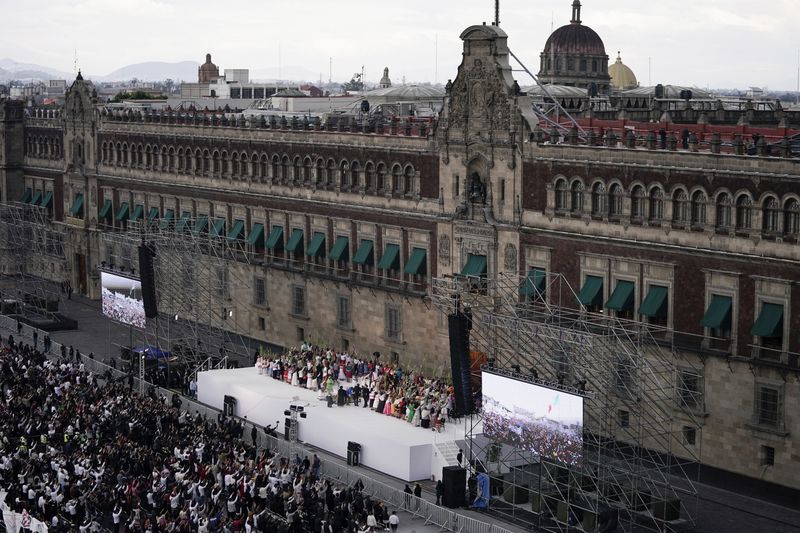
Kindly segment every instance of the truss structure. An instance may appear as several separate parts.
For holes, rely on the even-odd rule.
[[[433,280],[433,301],[442,312],[453,313],[457,305],[471,310],[473,323],[470,342],[475,377],[489,365],[494,372],[584,396],[584,444],[582,465],[568,465],[493,441],[482,434],[478,422],[468,429],[469,458],[476,459],[492,478],[492,486],[503,488],[494,494],[490,508],[526,525],[556,532],[575,531],[578,524],[586,531],[603,531],[609,520],[618,522],[619,531],[672,531],[693,526],[698,498],[694,483],[700,447],[686,445],[684,437],[689,426],[700,443],[700,415],[687,407],[696,405],[678,385],[678,364],[683,369],[693,365],[672,342],[673,331],[590,312],[577,303],[576,294],[562,276],[550,274],[545,281],[522,297],[520,289],[528,280],[506,274],[494,278],[450,277]]]
[[[62,295],[61,279],[66,268],[64,249],[64,233],[60,226],[52,223],[45,208],[18,202],[0,203],[0,272],[2,279],[0,286],[3,301],[4,313],[17,314],[25,320],[40,323],[59,322],[58,312]]]
[[[242,241],[228,239],[226,235],[214,235],[204,231],[194,232],[195,219],[183,219],[177,223],[173,221],[141,221],[129,222],[126,229],[120,232],[103,233],[107,268],[138,276],[138,247],[144,242],[155,250],[154,269],[159,317],[147,319],[147,326],[141,333],[146,344],[170,351],[184,362],[188,371],[194,374],[197,370],[226,366],[252,360],[253,349],[246,335],[248,315],[236,307],[237,292],[249,290],[250,284],[243,281],[251,256]]]

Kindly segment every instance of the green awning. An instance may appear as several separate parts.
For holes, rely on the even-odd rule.
[[[129,205],[127,202],[123,202],[115,217],[116,220],[119,221],[127,220],[129,216]]]
[[[467,263],[464,266],[461,272],[461,276],[486,277],[487,273],[487,263],[486,256],[469,254]]]
[[[110,218],[112,211],[112,202],[110,199],[106,199],[99,213],[99,219],[105,219]]]
[[[330,251],[329,258],[335,261],[347,261],[349,257],[348,250],[349,241],[348,237],[344,236],[337,236],[334,245]]]
[[[320,232],[315,232],[308,246],[307,253],[308,257],[325,257],[325,234]]]
[[[169,227],[172,222],[174,218],[174,211],[171,209],[166,209],[164,213],[163,217],[159,225],[160,229],[165,229],[169,228]]]
[[[373,240],[362,239],[358,248],[353,258],[353,263],[363,265],[372,265],[374,261],[373,246]]]
[[[779,338],[783,336],[783,320],[784,308],[781,304],[763,303],[758,318],[750,331],[751,335],[766,338]]]
[[[266,243],[266,247],[270,249],[279,251],[282,247],[283,243],[283,226],[274,226],[268,238]]]
[[[30,188],[26,188],[24,192],[24,193],[20,199],[20,202],[25,203],[29,203],[32,198],[32,189]]]
[[[602,304],[603,288],[603,278],[595,276],[586,276],[583,286],[578,296],[579,303],[587,307],[594,307]]]
[[[50,207],[52,203],[53,193],[52,191],[45,193],[43,200],[42,198],[41,207],[45,208],[49,208]]]
[[[701,326],[706,328],[717,329],[719,328],[729,330],[731,329],[732,303],[732,297],[719,295],[714,294],[710,303],[700,323]]]
[[[197,234],[207,231],[208,221],[208,216],[203,214],[198,215],[195,221],[194,227],[192,231]]]
[[[520,287],[520,295],[525,296],[534,296],[538,294],[543,294],[546,286],[546,272],[542,269],[534,268],[529,270],[527,277],[522,283]]]
[[[668,300],[668,288],[663,286],[651,285],[648,293],[641,305],[639,309],[639,313],[650,318],[663,318],[667,316]]]
[[[609,299],[605,304],[605,308],[619,312],[632,310],[634,297],[634,290],[635,286],[633,282],[621,280],[617,282],[617,284]]]
[[[412,252],[405,266],[404,271],[405,274],[414,275],[425,275],[427,272],[426,258],[427,254],[426,250],[422,248],[413,248]]]
[[[191,218],[191,211],[182,211],[181,217],[176,225],[176,232],[182,232],[186,231],[188,225]]]
[[[260,249],[264,247],[264,225],[261,223],[255,223],[252,227],[248,236],[247,243],[248,245],[253,246]]]
[[[303,230],[299,229],[293,229],[289,240],[286,246],[286,250],[290,252],[296,252],[302,244],[303,238]]]
[[[31,201],[31,205],[38,206],[41,201],[42,196],[42,192],[36,192]]]
[[[236,219],[231,229],[227,235],[227,240],[232,241],[240,240],[244,238],[244,221]]]
[[[399,270],[399,255],[400,249],[398,244],[387,244],[384,249],[384,251],[378,264],[378,269],[391,270]]]
[[[75,197],[74,201],[70,209],[70,213],[73,215],[82,215],[83,209],[84,198],[82,193],[78,193]]]
[[[159,209],[156,207],[151,207],[148,214],[148,221],[152,223],[153,222],[159,217]]]
[[[135,206],[135,207],[132,214],[131,215],[130,220],[134,220],[135,221],[140,219],[143,218],[144,209],[143,205],[139,204]]]
[[[221,218],[217,218],[211,225],[211,233],[216,236],[221,236],[219,237],[225,236],[225,227],[226,223],[225,219]]]

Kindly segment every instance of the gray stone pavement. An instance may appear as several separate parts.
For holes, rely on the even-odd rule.
[[[793,508],[778,505],[731,491],[724,488],[698,483],[699,496],[695,531],[701,533],[800,533],[800,502]],[[73,295],[73,299],[62,303],[62,313],[78,321],[78,330],[54,332],[50,335],[54,341],[75,347],[85,354],[93,351],[96,359],[107,360],[109,352],[118,357],[119,350],[116,346],[129,344],[131,333],[128,327],[113,322],[101,315],[99,302]],[[402,513],[400,532],[429,532],[438,531],[437,527],[425,526],[422,520]],[[513,532],[521,532],[527,530],[486,514],[460,510],[459,513],[486,522],[493,522]],[[362,469],[366,475],[383,483],[402,489],[406,483],[369,469]],[[320,456],[325,460],[345,464],[343,459],[321,452]],[[426,500],[435,501],[435,497],[428,489],[422,494]],[[133,345],[141,344],[142,338],[133,331]],[[30,328],[25,326],[22,334],[25,338],[30,339]]]

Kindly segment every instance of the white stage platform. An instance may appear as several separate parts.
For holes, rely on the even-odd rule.
[[[348,440],[362,444],[360,462],[366,466],[405,481],[413,481],[441,477],[441,467],[445,465],[436,445],[464,439],[465,423],[447,424],[442,433],[416,427],[395,418],[386,416],[360,406],[328,407],[326,402],[318,399],[317,393],[260,375],[254,367],[237,369],[205,371],[198,374],[198,400],[221,410],[226,394],[237,399],[237,415],[261,426],[279,424],[278,432],[283,433],[285,416],[284,412],[296,397],[304,407],[308,417],[299,421],[298,434],[300,440],[338,456],[346,457]]]

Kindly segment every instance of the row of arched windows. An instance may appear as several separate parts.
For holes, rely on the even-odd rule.
[[[29,157],[52,159],[60,158],[63,150],[61,140],[54,137],[28,135],[26,139],[26,152]]]
[[[345,189],[363,189],[368,192],[392,194],[410,194],[418,191],[419,186],[414,166],[409,163],[403,165],[396,163],[389,165],[383,162],[365,162],[317,158],[274,154],[241,152],[184,147],[153,147],[149,145],[105,142],[101,144],[101,163],[118,167],[208,176],[296,185],[313,185],[321,187],[339,187]]]
[[[709,215],[713,212],[713,226],[720,229],[749,231],[758,230],[767,234],[781,234],[797,237],[800,233],[800,197],[791,194],[781,198],[771,192],[763,195],[759,205],[755,204],[750,193],[746,191],[734,193],[724,190],[716,191],[711,202],[707,193],[700,188],[690,192],[680,186],[673,189],[669,196],[660,185],[633,184],[627,191],[620,183],[613,183],[607,188],[603,181],[595,181],[587,193],[582,181],[578,179],[557,178],[554,185],[555,193],[555,211],[561,214],[583,215],[588,214],[594,218],[607,218],[615,221],[627,216],[634,222],[648,221],[652,223],[671,222],[675,225],[702,229],[712,221]],[[671,215],[666,215],[665,206],[668,201],[671,206]],[[756,222],[755,212],[760,213],[760,226]],[[588,196],[588,210],[584,206],[584,196]],[[626,208],[626,198],[630,202]]]

